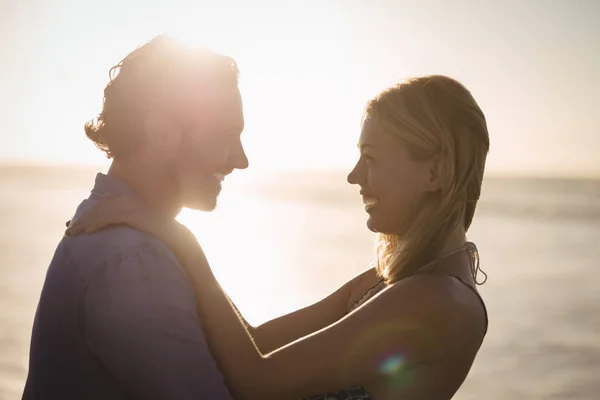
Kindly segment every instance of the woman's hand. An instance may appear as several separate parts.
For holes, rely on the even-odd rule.
[[[148,233],[160,239],[178,256],[188,256],[191,249],[198,250],[199,244],[191,231],[177,221],[153,212],[142,200],[133,196],[115,196],[105,195],[99,202],[95,204],[78,218],[68,223],[68,227],[65,233],[68,236],[73,236],[92,233],[108,226],[122,224]]]
[[[153,224],[152,218],[147,206],[140,200],[132,196],[121,196],[117,197],[109,195],[105,195],[101,200],[86,211],[78,218],[69,222],[68,227],[65,233],[68,236],[74,236],[87,233],[92,233],[111,225],[124,224],[140,230],[147,231],[152,228]]]

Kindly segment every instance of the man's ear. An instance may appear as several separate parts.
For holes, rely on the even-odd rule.
[[[144,128],[145,140],[151,148],[157,149],[164,153],[170,153],[174,154],[179,150],[182,133],[168,116],[164,112],[154,111],[146,114],[144,118]]]
[[[439,155],[431,158],[428,162],[428,182],[426,183],[426,187],[427,191],[432,192],[440,190],[442,185],[442,159]]]

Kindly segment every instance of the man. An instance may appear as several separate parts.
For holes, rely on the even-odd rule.
[[[193,288],[173,253],[154,236],[119,225],[90,235],[63,238],[57,248],[48,270],[33,326],[28,377],[23,396],[27,399],[231,399],[221,374],[208,349],[197,313]],[[78,206],[74,219],[105,195],[135,194],[153,209],[167,218],[174,218],[184,206],[201,210],[213,210],[224,177],[235,169],[245,169],[249,165],[240,140],[244,124],[236,64],[232,59],[206,50],[186,48],[168,37],[159,36],[131,53],[111,70],[111,80],[105,89],[103,109],[96,123],[90,121],[85,128],[86,134],[113,162],[107,175],[98,174],[91,195]]]

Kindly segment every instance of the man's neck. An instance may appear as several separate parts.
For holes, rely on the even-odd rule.
[[[173,178],[166,172],[164,168],[157,168],[156,163],[150,163],[135,157],[123,159],[114,159],[108,172],[108,175],[116,178],[126,183],[136,195],[140,196],[148,205],[158,213],[174,218],[178,215],[182,208],[177,198],[177,188]]]

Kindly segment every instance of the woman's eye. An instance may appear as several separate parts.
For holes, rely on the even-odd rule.
[[[370,163],[375,160],[374,159],[372,156],[365,154],[363,154],[361,155],[364,160],[368,163]]]

